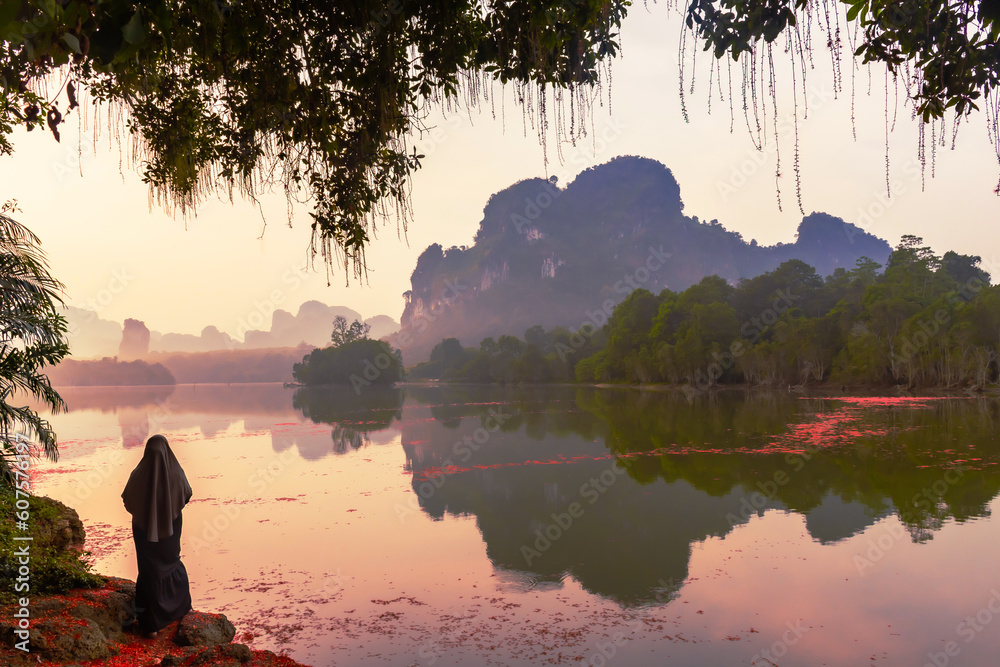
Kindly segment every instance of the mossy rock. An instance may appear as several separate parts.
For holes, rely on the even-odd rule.
[[[194,611],[190,611],[180,620],[176,641],[179,645],[214,646],[231,642],[235,636],[235,628],[225,615]]]
[[[29,500],[29,531],[19,531],[14,521],[0,521],[0,580],[15,581],[20,567],[17,550],[27,544],[31,559],[31,597],[36,598],[40,595],[63,593],[78,588],[93,588],[102,586],[106,580],[91,572],[91,565],[85,561],[86,553],[82,549],[85,537],[84,528],[76,511],[60,502],[43,496],[31,496]],[[0,515],[13,516],[16,509],[16,497],[11,489],[0,489]],[[0,590],[0,604],[11,604],[18,596],[12,586]],[[15,541],[15,537],[32,536],[32,541]]]
[[[41,657],[54,661],[64,662],[69,660],[78,661],[96,660],[110,657],[113,653],[106,638],[97,623],[91,620],[75,618],[51,618],[38,621],[29,631],[29,645],[34,653]]]

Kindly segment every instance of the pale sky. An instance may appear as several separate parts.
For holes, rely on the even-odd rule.
[[[54,275],[66,284],[69,304],[96,309],[104,319],[138,318],[160,332],[198,333],[207,324],[233,334],[248,317],[278,307],[295,312],[303,301],[314,299],[355,309],[365,317],[386,313],[398,321],[417,256],[430,244],[470,245],[490,195],[524,178],[556,174],[564,185],[582,169],[621,155],[642,155],[664,163],[679,181],[685,214],[719,222],[763,244],[791,241],[802,216],[796,207],[790,129],[793,116],[787,55],[778,60],[783,213],[776,208],[773,143],[756,152],[740,111],[739,83],[734,83],[737,117],[731,134],[728,99],[720,103],[716,87],[710,115],[707,109],[709,55],[700,52],[695,93],[686,100],[691,123],[683,122],[678,95],[677,49],[680,18],[661,5],[633,5],[622,34],[623,53],[613,63],[612,104],[594,108],[594,134],[607,140],[563,149],[567,164],[560,165],[550,144],[548,173],[535,131],[522,132],[521,111],[508,107],[505,125],[488,110],[439,120],[439,138],[417,142],[424,164],[413,180],[414,219],[404,239],[393,226],[384,227],[368,250],[368,284],[345,287],[342,270],[328,286],[321,262],[315,271],[303,272],[309,240],[309,210],[299,206],[289,229],[282,195],[265,196],[266,231],[259,212],[248,202],[211,202],[186,222],[148,205],[147,189],[127,162],[120,165],[118,146],[102,139],[95,156],[89,132],[79,160],[75,119],[64,125],[60,145],[47,132],[17,133],[15,156],[0,159],[0,201],[16,197],[23,211],[16,217],[41,237]],[[857,141],[852,137],[850,80],[845,71],[845,91],[834,101],[826,48],[818,49],[807,85],[812,92],[808,119],[799,119],[804,209],[839,216],[896,245],[902,233],[919,235],[940,254],[947,250],[983,256],[985,268],[1000,278],[1000,199],[994,194],[1000,167],[981,112],[962,125],[954,151],[938,147],[935,179],[928,176],[924,191],[916,169],[917,125],[901,105],[890,143],[892,198],[886,200],[884,70],[873,69],[870,94],[868,69],[858,70],[856,84]]]

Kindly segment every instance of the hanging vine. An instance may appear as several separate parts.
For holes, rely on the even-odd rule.
[[[688,33],[718,58],[729,56],[742,63],[740,87],[749,134],[756,149],[762,152],[767,141],[767,101],[760,96],[766,86],[773,114],[777,115],[777,82],[770,44],[781,34],[786,33],[786,51],[790,54],[796,184],[797,200],[802,211],[801,177],[799,172],[798,85],[802,87],[804,102],[801,109],[804,119],[808,113],[807,76],[814,67],[815,34],[821,35],[829,55],[834,97],[844,89],[842,28],[846,26],[853,57],[850,62],[852,135],[856,141],[856,66],[868,66],[868,96],[872,91],[872,66],[885,65],[886,189],[890,197],[889,135],[895,127],[901,86],[904,102],[920,125],[916,152],[921,165],[923,188],[928,157],[932,179],[936,173],[938,144],[946,148],[947,118],[953,119],[953,141],[962,120],[982,105],[991,143],[1000,152],[996,88],[1000,85],[1000,2],[960,0],[950,3],[928,0],[889,2],[885,0],[754,0],[745,3],[732,0],[692,0],[686,9],[682,42],[682,54]],[[780,139],[774,117],[776,165],[776,176],[780,177]],[[890,75],[895,101],[891,118],[889,110]],[[781,210],[781,189],[776,177],[777,203]],[[685,78],[685,58],[680,59],[680,78]],[[930,126],[930,156],[924,134]]]
[[[0,11],[0,155],[14,151],[9,138],[15,127],[49,131],[58,142],[61,124],[76,109],[92,111],[94,140],[105,129],[119,143],[121,160],[139,169],[149,189],[150,204],[187,218],[209,197],[241,195],[251,201],[270,191],[284,192],[290,211],[305,202],[311,212],[311,254],[322,259],[330,276],[335,264],[344,267],[345,278],[365,276],[365,249],[381,224],[394,219],[401,235],[412,217],[409,184],[423,157],[411,147],[411,138],[427,130],[426,119],[436,108],[457,114],[485,106],[495,112],[495,91],[507,91],[521,108],[523,127],[537,134],[546,165],[562,146],[585,137],[592,107],[605,93],[611,106],[609,60],[618,53],[618,31],[628,5],[624,0],[513,0],[458,3],[408,3],[397,0],[362,0],[350,3],[302,3],[289,0],[155,0],[139,3],[121,0],[3,0]]]

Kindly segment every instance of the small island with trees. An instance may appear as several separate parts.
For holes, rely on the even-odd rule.
[[[364,388],[372,385],[383,386],[391,385],[403,377],[402,354],[383,341],[369,338],[370,326],[357,320],[348,325],[346,317],[338,316],[334,320],[330,346],[322,349],[317,348],[303,357],[302,361],[293,365],[293,376],[298,383],[308,386],[350,385],[357,394]]]

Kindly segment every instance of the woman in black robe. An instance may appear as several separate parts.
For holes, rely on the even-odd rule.
[[[158,630],[183,617],[192,607],[187,571],[180,559],[180,542],[182,523],[181,511],[192,496],[192,491],[184,472],[171,450],[165,437],[154,434],[146,443],[143,458],[132,472],[122,495],[125,507],[132,516],[132,528],[137,557],[138,571],[135,600],[137,621],[140,629],[149,636],[155,636]]]

